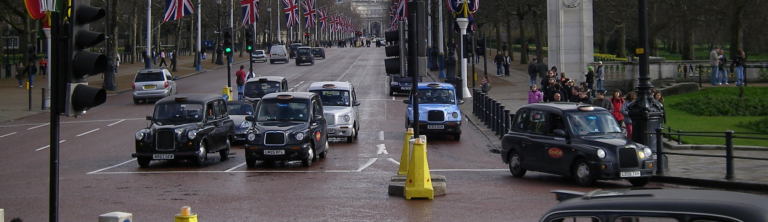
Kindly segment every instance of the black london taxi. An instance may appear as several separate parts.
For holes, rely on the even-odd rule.
[[[407,76],[403,77],[399,75],[389,75],[389,83],[390,81],[389,94],[391,96],[393,96],[398,93],[402,93],[406,94],[410,93],[410,92],[412,88],[412,77]],[[419,77],[418,82],[422,81]]]
[[[641,222],[647,221],[662,222],[737,222],[768,221],[768,197],[738,192],[707,190],[661,189],[619,189],[617,190],[594,190],[586,193],[566,190],[553,190],[559,203],[546,212],[539,221],[544,222],[568,222],[583,221],[590,222],[594,221]]]
[[[299,66],[305,63],[310,63],[310,65],[314,65],[315,61],[315,57],[311,51],[311,47],[306,47],[302,46],[297,48],[296,56],[295,61],[296,66]]]
[[[538,103],[522,106],[514,115],[509,132],[502,138],[501,160],[508,165],[511,173],[516,177],[523,177],[527,170],[543,172],[573,177],[579,185],[590,186],[597,180],[611,180],[626,179],[634,186],[643,187],[650,181],[655,165],[655,157],[650,148],[646,146],[627,139],[611,113],[603,108],[583,104],[562,102],[564,103]]]
[[[308,167],[320,157],[325,158],[329,147],[327,140],[328,136],[327,131],[328,127],[324,114],[321,100],[317,94],[308,92],[287,92],[283,93],[272,93],[264,96],[257,106],[255,116],[249,116],[245,119],[254,122],[246,137],[245,150],[246,163],[248,167],[254,167],[257,161],[286,161],[301,160],[303,166]]]
[[[191,160],[198,165],[203,165],[207,158],[208,153],[219,152],[222,161],[228,159],[231,142],[234,136],[234,123],[228,115],[226,101],[219,95],[190,93],[192,94],[180,94],[164,98],[155,103],[153,116],[147,116],[146,119],[152,121],[148,127],[140,130],[135,134],[135,152],[131,156],[136,158],[140,167],[148,167],[151,160]]]
[[[260,77],[251,78],[247,80],[244,86],[244,99],[255,103],[266,94],[277,92],[284,92],[288,91],[288,82],[286,78],[281,76],[258,76]]]
[[[325,51],[324,48],[320,47],[312,47],[312,54],[313,54],[315,58],[320,58],[325,59],[326,57]]]

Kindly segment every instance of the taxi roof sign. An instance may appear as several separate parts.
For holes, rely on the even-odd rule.
[[[580,111],[594,111],[594,106],[584,105],[586,106],[579,106],[578,109]]]
[[[326,88],[336,88],[336,85],[334,84],[325,84],[321,87]]]
[[[293,99],[293,96],[291,95],[278,95],[277,98],[278,99],[284,100]]]
[[[264,82],[268,81],[268,79],[266,78],[261,78],[257,81]]]
[[[187,97],[177,97],[173,100],[176,102],[183,102],[187,101]]]
[[[429,84],[426,86],[430,87],[435,88],[440,88],[441,86],[440,84],[434,83],[433,84]]]

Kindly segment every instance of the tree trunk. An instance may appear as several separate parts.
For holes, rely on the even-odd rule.
[[[494,26],[496,33],[496,38],[497,42],[496,46],[497,54],[499,53],[497,52],[501,52],[502,39],[501,38],[501,31],[499,22],[494,22]],[[495,56],[494,54],[492,57]]]
[[[532,21],[534,26],[534,30],[536,46],[536,57],[540,59],[543,63],[543,52],[544,54],[543,48],[545,45],[543,39],[542,29],[541,24],[541,18],[539,18],[537,10],[533,10],[533,17]]]
[[[113,2],[110,6],[110,10],[111,18],[107,18],[111,20],[109,34],[110,38],[108,39],[108,43],[107,47],[110,47],[110,52],[113,55],[108,55],[107,58],[111,58],[111,61],[113,65],[117,66],[117,56],[114,55],[119,54],[118,47],[119,43],[118,32],[118,28],[119,24],[118,19],[119,14],[117,10],[119,6],[120,0],[110,0]]]
[[[29,21],[31,20],[28,16],[24,16],[23,23],[23,30],[15,30],[18,34],[19,38],[19,42],[17,52],[21,52],[23,55],[20,59],[20,61],[24,64],[25,68],[29,63],[30,58],[31,54],[29,54],[28,49],[28,45],[30,44],[31,36],[29,29],[30,31],[30,26]]]
[[[195,16],[194,14],[190,16],[193,16],[189,23],[188,29],[189,35],[188,34],[187,48],[186,53],[189,55],[195,55],[196,50],[195,46],[196,40],[195,36],[196,32],[195,33],[196,28],[195,24],[196,14]],[[194,61],[193,64],[194,66]]]
[[[525,50],[527,49],[526,44],[527,46],[527,40],[526,31],[524,27],[524,15],[519,12],[523,11],[518,7],[518,24],[519,36],[521,44],[521,55],[520,64],[528,64],[529,59],[527,54],[528,54]]]
[[[172,52],[173,56],[170,56],[170,61],[172,68],[172,72],[177,72],[177,66],[176,61],[178,57],[179,50],[181,41],[181,33],[184,23],[183,19],[181,19],[177,21],[177,23],[176,30],[174,34],[175,37],[173,50]],[[166,53],[167,56],[170,53]]]
[[[506,26],[507,40],[509,48],[509,54],[511,61],[515,61],[515,59],[513,47],[514,45],[512,33],[512,23],[511,19],[508,19],[506,22]]]
[[[683,28],[683,38],[682,49],[683,47],[682,56],[682,60],[695,60],[694,47],[694,39],[693,26],[689,25],[684,25]]]
[[[625,58],[627,57],[626,50],[626,25],[621,23],[618,27],[619,35],[617,41],[617,57],[620,58]]]
[[[137,46],[138,33],[137,32],[138,24],[137,8],[139,7],[138,4],[134,4],[134,6],[132,10],[132,29],[130,37],[130,44],[132,55],[130,59],[130,64],[134,64],[137,58],[142,58],[143,55],[139,55],[139,51],[136,46]]]
[[[745,5],[742,1],[738,1],[741,3],[735,7],[735,12],[731,22],[730,29],[730,50],[729,55],[737,55],[739,49],[743,49],[743,34],[744,26],[743,15],[742,17],[744,11]]]
[[[658,56],[659,54],[659,45],[657,40],[658,34],[660,32],[650,32],[649,35],[649,55],[652,56]]]

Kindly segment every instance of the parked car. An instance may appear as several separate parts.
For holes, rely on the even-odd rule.
[[[656,158],[651,149],[643,144],[636,143],[626,138],[618,124],[609,111],[601,107],[576,103],[558,102],[554,103],[535,103],[520,107],[512,119],[510,130],[502,139],[501,160],[508,165],[511,173],[516,177],[523,177],[528,170],[573,177],[579,185],[590,186],[597,180],[613,180],[626,179],[634,186],[642,187],[650,181],[655,166]]]
[[[328,137],[341,137],[346,139],[346,142],[350,143],[359,136],[359,108],[360,103],[356,98],[356,91],[352,84],[347,82],[314,82],[308,87],[308,91],[319,95],[323,106],[325,118],[328,124]]]
[[[296,51],[296,65],[299,66],[302,64],[306,63],[310,63],[310,65],[314,65],[314,56],[311,51],[311,47],[299,47]]]
[[[251,78],[246,81],[244,88],[244,98],[249,101],[256,103],[265,95],[270,93],[279,92],[284,92],[288,91],[288,87],[287,78],[280,76],[258,76],[260,77]]]
[[[290,58],[296,58],[297,49],[303,45],[300,43],[292,43],[289,45],[290,51]]]
[[[139,104],[142,100],[146,102],[150,100],[157,100],[178,93],[177,89],[177,85],[175,81],[179,79],[178,77],[173,77],[167,69],[146,69],[142,70],[139,70],[135,76],[132,84],[133,96],[133,100],[134,104]]]
[[[768,221],[768,198],[753,194],[725,191],[703,190],[667,189],[622,189],[618,190],[595,190],[587,193],[564,190],[556,190],[552,191],[560,202],[545,213],[539,221],[544,222],[574,222],[581,221],[590,222],[594,221],[639,222],[653,221],[658,222],[707,222]]]
[[[131,156],[136,158],[140,167],[148,167],[151,160],[190,160],[196,164],[202,166],[206,160],[208,153],[219,152],[222,161],[228,159],[231,142],[234,136],[234,123],[228,114],[225,100],[218,94],[180,94],[159,100],[154,107],[153,116],[147,116],[146,119],[151,121],[149,126],[138,131],[135,135],[135,152]]]
[[[322,57],[322,59],[325,59],[326,57],[324,48],[320,47],[313,47],[312,49],[312,53],[315,58],[319,58]]]
[[[310,167],[313,161],[317,161],[318,157],[325,158],[329,148],[327,140],[328,136],[327,132],[328,126],[324,114],[321,100],[317,94],[306,92],[284,92],[268,94],[264,96],[257,106],[255,116],[249,116],[245,119],[254,123],[248,133],[244,149],[247,167],[255,167],[256,161],[286,161],[301,160],[303,166]]]
[[[284,45],[274,45],[270,47],[269,56],[269,58],[270,64],[274,64],[275,62],[282,61],[286,63],[290,62],[289,61],[288,51]]]
[[[404,100],[403,102],[408,105],[406,109],[405,128],[413,127],[413,124],[419,124],[419,134],[433,134],[452,135],[454,140],[459,141],[461,136],[462,115],[458,105],[463,104],[463,100],[460,100],[456,97],[454,85],[447,83],[432,82],[428,83],[419,83],[417,87],[419,98],[419,105],[418,110],[419,116],[418,120],[414,120],[413,100]]]
[[[252,122],[246,120],[245,116],[254,116],[255,104],[249,101],[227,101],[227,109],[230,117],[233,121],[234,125],[234,142],[244,142],[245,140],[248,129],[250,129]]]
[[[254,50],[251,54],[252,61],[256,61],[267,62],[267,55],[264,50]]]
[[[390,81],[389,94],[391,96],[393,96],[398,93],[403,93],[407,94],[411,92],[412,86],[412,77],[402,77],[399,75],[389,75],[389,83]],[[421,80],[421,78],[419,78],[419,83]]]

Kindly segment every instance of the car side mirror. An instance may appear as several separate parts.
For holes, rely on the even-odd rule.
[[[553,131],[555,136],[562,137],[567,137],[567,135],[564,130],[560,129],[556,129]]]
[[[465,103],[464,100],[459,100],[458,104],[461,105],[463,105]]]
[[[314,120],[320,120],[324,118],[322,115],[315,115],[314,118]]]
[[[146,116],[146,120],[150,120],[151,121],[152,120],[152,116]]]
[[[245,117],[245,120],[253,122],[255,121],[255,118],[252,116],[249,115]]]
[[[406,104],[411,104],[411,101],[409,100],[404,100],[403,103]]]
[[[355,101],[357,102],[354,102],[353,106],[360,106],[361,104],[362,103]]]

